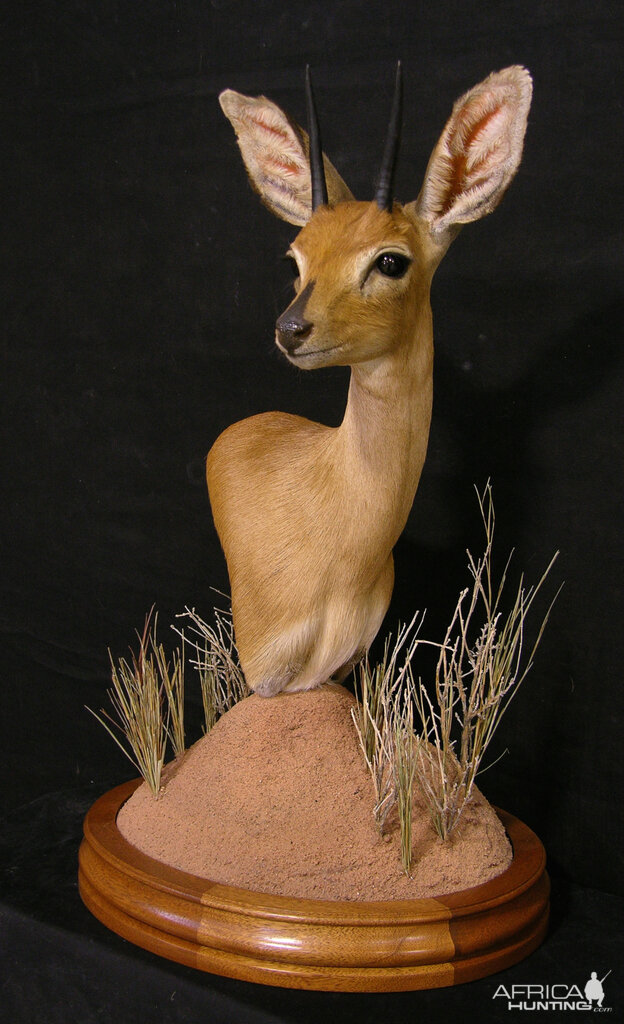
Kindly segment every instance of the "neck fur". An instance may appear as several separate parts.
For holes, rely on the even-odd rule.
[[[400,533],[411,507],[426,454],[432,407],[433,345],[430,310],[426,316],[421,316],[413,337],[382,358],[352,367],[348,400],[343,421],[337,432],[343,447],[346,468],[354,487],[368,493],[369,500],[382,506],[400,521]]]

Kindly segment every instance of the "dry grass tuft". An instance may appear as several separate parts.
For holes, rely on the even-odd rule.
[[[170,662],[162,645],[157,642],[157,616],[152,609],[146,618],[142,634],[137,633],[139,644],[138,653],[130,652],[130,661],[122,657],[116,665],[111,654],[112,688],[107,692],[113,708],[114,716],[102,709],[97,713],[87,708],[104,727],[144,779],[155,796],[159,794],[167,744],[169,741],[175,758],[181,757],[185,750],[184,705],[185,684],[184,671],[187,642],[194,653],[191,663],[199,672],[205,721],[205,732],[209,731],[220,716],[249,693],[237,656],[230,612],[215,609],[215,626],[207,625],[194,610],[187,609],[178,618],[189,618],[191,639],[187,641],[184,630],[173,627],[182,640],[182,649],[176,648]]]
[[[412,818],[413,784],[417,766],[413,719],[413,707],[409,698],[403,701],[398,714],[396,710],[393,717],[394,733],[394,748],[393,771],[400,832],[401,859],[403,868],[407,875],[411,875],[412,857]]]
[[[111,654],[112,689],[107,691],[116,717],[102,709],[97,713],[87,708],[104,727],[144,779],[156,798],[160,790],[167,740],[171,741],[175,756],[180,756],[184,751],[184,665],[183,656],[176,649],[171,667],[162,646],[156,641],[157,615],[152,625],[153,608],[146,618],[142,634],[137,633],[139,644],[138,653],[130,651],[130,661],[122,657],[116,665]]]
[[[167,732],[175,758],[181,757],[185,751],[184,702],[184,640],[181,652],[177,649],[174,651],[171,669],[168,662],[162,645],[156,645],[155,633],[152,645],[155,661],[156,670],[162,682],[168,710],[167,721]]]
[[[530,610],[559,553],[554,555],[536,586],[526,588],[522,575],[508,612],[501,610],[511,555],[496,586],[492,577],[492,554],[495,520],[490,483],[477,498],[485,533],[485,551],[478,561],[467,551],[471,585],[462,591],[439,651],[433,698],[420,678],[415,678],[412,662],[419,644],[431,642],[419,639],[415,616],[409,626],[400,630],[394,645],[388,640],[381,663],[372,670],[366,660],[360,664],[358,706],[353,716],[360,742],[373,779],[376,795],[375,817],[382,831],[392,807],[397,806],[401,835],[402,864],[408,874],[411,866],[411,810],[413,783],[417,781],[428,806],[433,826],[441,838],[446,840],[458,823],[469,799],[487,749],[512,698],[530,670],[557,594],[544,616],[529,655],[525,657],[525,625]],[[398,670],[398,661],[403,651],[403,666]],[[414,728],[414,711],[420,727]]]
[[[394,643],[391,635],[386,639],[382,660],[372,669],[367,656],[359,665],[357,684],[355,688],[356,706],[351,712],[363,753],[372,776],[376,799],[374,814],[378,829],[383,833],[389,815],[396,803],[395,747],[397,732],[397,706],[398,696],[418,642],[419,614],[417,612],[408,626],[400,626]]]
[[[219,717],[250,693],[240,666],[236,649],[231,612],[214,608],[215,626],[208,624],[192,609],[187,608],[177,618],[190,620],[189,636],[175,627],[177,633],[193,648],[193,656],[189,661],[199,672],[206,733],[214,726]]]
[[[417,778],[428,804],[435,829],[444,840],[455,828],[470,797],[486,751],[511,701],[530,670],[558,591],[543,618],[529,655],[525,658],[525,627],[528,614],[558,555],[554,555],[536,586],[526,588],[523,574],[512,598],[510,610],[504,613],[502,607],[511,555],[496,586],[492,577],[492,554],[495,520],[490,483],[478,498],[485,534],[485,550],[478,561],[467,551],[472,584],[461,593],[442,643],[436,669],[434,700],[419,679],[417,685],[410,671],[410,688],[421,725],[418,749]]]

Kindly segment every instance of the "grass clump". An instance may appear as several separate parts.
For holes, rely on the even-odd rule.
[[[471,585],[462,590],[439,650],[432,697],[420,678],[414,675],[413,658],[421,641],[413,619],[409,627],[400,630],[395,643],[387,642],[381,663],[372,670],[366,661],[360,665],[359,692],[354,719],[364,754],[372,776],[376,795],[375,815],[381,830],[394,806],[398,811],[403,868],[408,874],[411,866],[411,808],[414,782],[423,793],[435,831],[444,841],[457,827],[489,745],[512,698],[530,670],[556,596],[544,616],[530,652],[525,658],[525,625],[530,610],[559,553],[555,554],[537,584],[527,588],[522,575],[507,612],[502,611],[511,554],[498,583],[493,583],[492,560],[495,520],[490,483],[477,498],[485,533],[484,554],[477,560],[467,551]],[[400,671],[397,666],[401,654],[404,660]]]
[[[137,635],[139,643],[138,652],[130,651],[130,660],[122,657],[116,664],[109,650],[113,687],[107,691],[114,713],[114,717],[102,708],[99,713],[87,708],[103,726],[144,779],[155,798],[160,791],[167,741],[170,741],[176,758],[184,752],[184,656],[177,649],[170,664],[164,650],[157,640],[157,615],[152,623],[153,608],[146,618],[143,632]]]
[[[406,874],[411,874],[412,858],[412,808],[414,779],[417,765],[413,723],[413,709],[411,701],[403,701],[402,710],[394,716],[394,753],[393,770],[400,834],[401,859],[403,868]]]
[[[489,482],[483,493],[477,495],[485,534],[485,552],[477,561],[468,550],[468,568],[473,581],[460,595],[440,649],[435,675],[434,699],[430,697],[426,687],[410,673],[410,686],[421,727],[419,736],[417,778],[430,810],[432,822],[441,838],[446,839],[456,826],[470,797],[485,754],[505,712],[531,668],[556,596],[546,611],[529,654],[525,658],[525,627],[528,614],[558,555],[554,555],[537,584],[527,588],[522,574],[506,613],[502,608],[511,554],[508,559],[498,584],[493,583],[492,556],[495,520],[491,488]]]
[[[199,672],[204,717],[204,732],[208,732],[222,715],[250,692],[239,664],[235,643],[231,612],[215,609],[215,626],[209,625],[193,610],[187,608],[179,617],[190,620],[190,640],[178,626],[173,627],[182,640],[182,648],[176,648],[170,661],[157,638],[157,617],[152,609],[146,618],[142,634],[137,632],[139,643],[137,653],[131,650],[129,659],[121,658],[116,664],[110,652],[112,688],[107,691],[114,715],[102,709],[98,713],[87,708],[104,727],[141,775],[155,797],[159,794],[167,745],[177,760],[185,751],[184,702],[185,692],[185,657],[187,646],[191,648],[190,662]]]
[[[189,620],[190,639],[183,631],[173,627],[193,649],[191,663],[199,673],[204,715],[204,732],[208,733],[221,715],[250,693],[239,662],[235,642],[231,611],[214,608],[215,625],[208,624],[192,609],[187,608],[177,618]]]
[[[372,668],[367,657],[359,663],[355,690],[356,706],[351,712],[363,753],[371,774],[375,791],[374,815],[379,830],[383,833],[389,815],[396,803],[396,766],[395,745],[399,730],[398,697],[417,644],[419,624],[417,612],[408,626],[399,626],[396,641],[390,635],[386,640],[381,661]]]

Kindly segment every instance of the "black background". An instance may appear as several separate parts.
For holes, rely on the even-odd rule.
[[[534,582],[556,549],[561,550],[548,593],[565,581],[534,668],[502,726],[492,756],[510,751],[481,782],[487,797],[523,818],[543,838],[560,895],[554,919],[562,922],[541,962],[542,982],[553,982],[551,955],[586,949],[565,932],[566,914],[576,921],[576,937],[608,928],[588,891],[622,895],[622,538],[622,22],[620,5],[614,2],[417,3],[190,1],[123,2],[10,3],[3,11],[3,292],[1,451],[4,498],[1,514],[2,769],[8,878],[3,917],[11,922],[11,1019],[70,1020],[186,1020],[203,1011],[209,1020],[295,1020],[327,1011],[330,1002],[197,976],[148,957],[104,932],[78,903],[74,857],[82,814],[98,795],[133,771],[83,706],[100,707],[108,681],[107,648],[123,654],[152,604],[158,607],[162,638],[186,604],[207,616],[228,579],[210,516],[203,475],[204,455],[225,425],[256,412],[280,408],[337,425],[344,407],[347,377],[340,369],[299,374],[273,349],[273,323],[291,293],[279,258],[296,231],[274,219],[253,196],[217,96],[224,87],[268,95],[299,120],[304,120],[303,67],[312,64],[326,150],[358,198],[369,198],[382,149],[397,56],[405,71],[405,125],[396,192],[403,201],[416,198],[428,158],[457,96],[495,69],[521,62],[534,74],[534,96],[522,166],[500,208],[488,219],[464,229],[438,270],[432,295],[436,351],[434,411],[428,459],[410,519],[396,550],[397,583],[385,630],[427,607],[426,635],[439,640],[465,574],[465,547],[479,551],[481,536],[473,486],[493,480],[500,558],[515,546],[514,566]],[[431,1016],[460,1006],[458,992],[415,997],[331,997],[331,1014],[362,1020],[379,1011],[398,1021],[426,1005]],[[487,1020],[495,985],[469,986],[474,1011]],[[200,735],[199,694],[188,705],[189,740]],[[143,1010],[130,994],[129,972],[142,972]],[[39,982],[30,1005],[16,963]],[[594,970],[590,942],[578,970]],[[177,988],[186,992],[185,1009],[168,997]]]

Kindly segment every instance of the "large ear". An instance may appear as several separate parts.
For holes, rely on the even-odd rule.
[[[519,66],[513,66],[493,74],[463,96],[455,103],[451,116],[431,156],[420,195],[411,206],[414,213],[428,223],[433,240],[446,245],[462,224],[478,219],[492,211],[498,204],[519,166],[532,93],[532,80],[527,70]]]
[[[307,133],[292,121],[273,103],[264,97],[248,97],[227,89],[219,97],[221,107],[233,126],[251,183],[269,209],[282,219],[299,227],[308,221],[312,212],[312,204]],[[329,204],[353,198],[349,190],[329,160],[323,156]]]

